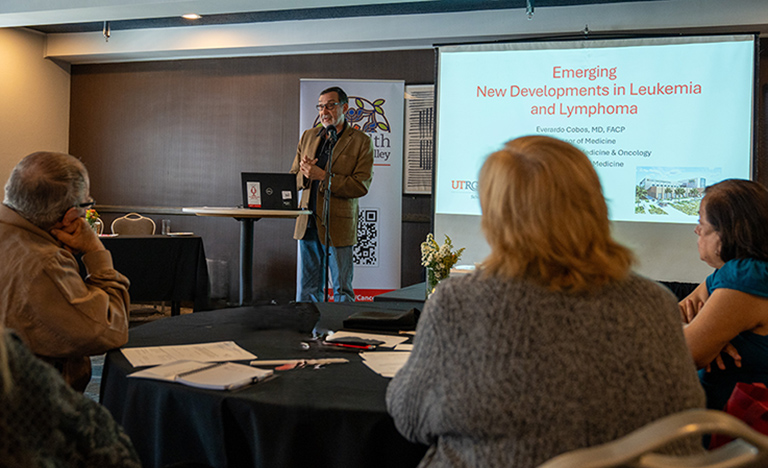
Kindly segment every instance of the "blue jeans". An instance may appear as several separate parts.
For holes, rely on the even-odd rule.
[[[324,247],[318,237],[317,229],[313,227],[308,227],[303,239],[299,240],[300,260],[300,279],[297,289],[296,302],[322,302],[324,298],[324,292],[322,283],[323,277],[323,263]],[[328,262],[333,289],[335,302],[343,302],[347,301],[354,302],[355,294],[352,286],[353,278],[353,245],[344,247],[329,247],[330,257]]]

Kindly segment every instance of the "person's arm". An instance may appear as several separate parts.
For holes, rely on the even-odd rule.
[[[763,319],[760,315],[759,301],[765,300],[752,295],[731,289],[717,288],[708,298],[690,323],[684,327],[685,338],[697,367],[702,368],[710,364],[729,343],[734,338],[741,332],[751,330],[761,325]]]
[[[23,330],[19,330],[29,342],[32,349],[38,354],[53,357],[68,357],[99,354],[125,344],[128,338],[129,280],[114,269],[110,252],[106,250],[93,251],[82,256],[87,272],[85,282],[80,276],[78,265],[73,256],[63,250],[48,260],[37,278],[31,279],[28,292],[28,319]]]
[[[339,198],[358,198],[367,194],[371,183],[374,158],[374,148],[372,139],[366,135],[361,138],[354,138],[339,155],[334,154],[334,158],[350,158],[343,165],[334,163],[334,170],[331,188],[333,196]],[[320,190],[325,190],[324,182],[320,185]]]
[[[679,307],[681,314],[681,318],[684,323],[690,323],[702,307],[708,298],[709,294],[706,286],[706,282],[702,282],[696,287],[694,291],[685,298],[679,302]]]
[[[429,445],[435,442],[446,386],[442,384],[446,381],[441,371],[444,360],[443,344],[445,339],[440,333],[440,322],[435,316],[440,293],[438,292],[426,303],[424,311],[420,316],[413,350],[407,362],[397,373],[387,388],[386,401],[388,412],[393,418],[398,431],[408,440]]]
[[[306,131],[302,136],[297,146],[297,151],[290,170],[289,173],[296,174],[297,178],[297,190],[304,190],[309,188],[311,182],[301,171],[301,164],[304,157],[302,153],[302,148],[306,147],[304,140],[307,134]]]

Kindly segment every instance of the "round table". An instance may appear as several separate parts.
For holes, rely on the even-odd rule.
[[[204,463],[216,467],[416,467],[427,447],[408,442],[397,431],[385,408],[385,394],[389,379],[380,376],[366,367],[357,353],[320,347],[311,341],[313,329],[340,329],[344,318],[359,310],[373,309],[408,310],[414,303],[299,304],[266,305],[197,313],[162,319],[131,329],[128,347],[185,344],[232,340],[261,359],[346,357],[350,363],[330,365],[317,370],[312,367],[276,372],[276,378],[234,391],[205,390],[167,382],[126,377],[135,370],[118,349],[107,353],[102,379],[101,400],[132,439],[145,467],[160,467],[182,462]],[[312,343],[307,350],[301,343]]]

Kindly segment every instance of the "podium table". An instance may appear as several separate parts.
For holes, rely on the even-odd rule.
[[[252,276],[253,252],[253,223],[263,218],[295,218],[313,213],[308,210],[275,210],[240,208],[218,207],[183,207],[182,212],[194,214],[198,216],[230,217],[240,221],[240,250],[239,305],[246,305],[252,303],[253,280]]]

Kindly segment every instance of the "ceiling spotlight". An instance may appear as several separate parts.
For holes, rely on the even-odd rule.
[[[182,15],[182,18],[189,20],[196,20],[201,18],[201,15],[193,13],[189,13],[191,14],[186,14]]]

